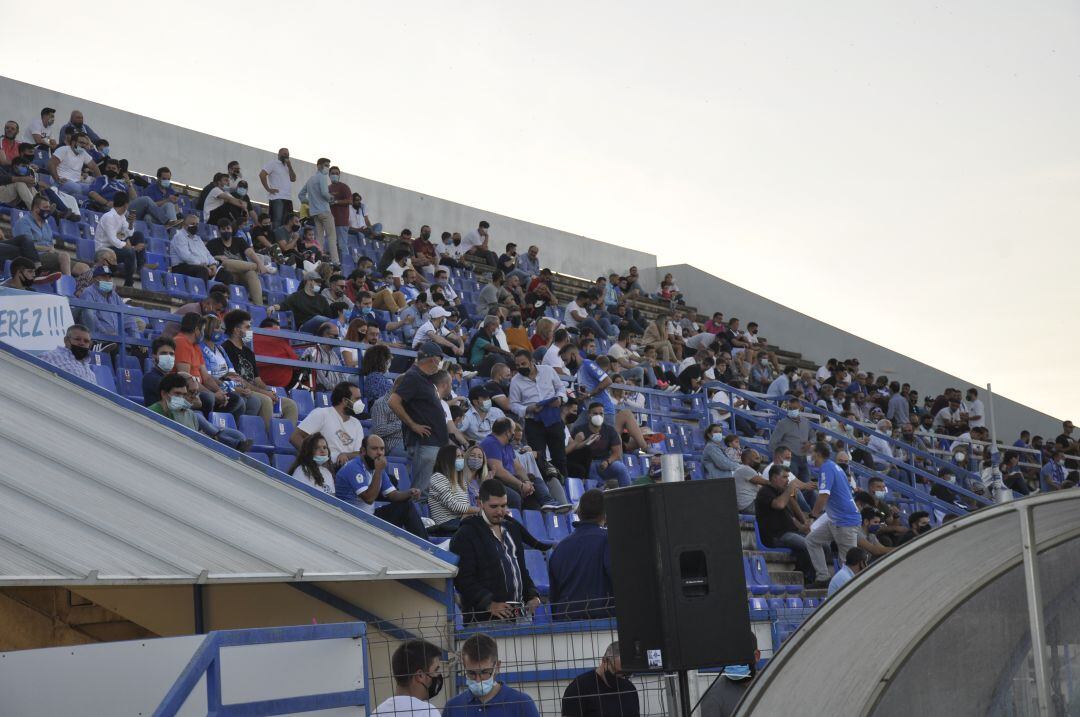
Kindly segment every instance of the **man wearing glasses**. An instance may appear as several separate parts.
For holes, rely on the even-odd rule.
[[[461,658],[467,689],[447,702],[442,717],[466,717],[479,711],[489,717],[539,717],[537,708],[531,697],[502,683],[497,680],[500,665],[496,642],[487,634],[479,633],[469,637],[462,645]]]

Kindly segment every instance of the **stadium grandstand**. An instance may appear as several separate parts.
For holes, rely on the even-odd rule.
[[[846,335],[828,350],[836,329],[785,331],[806,318],[686,267],[658,268],[654,257],[377,184],[342,171],[331,157],[303,163],[284,146],[272,153],[253,149],[2,78],[6,125],[0,151],[0,365],[3,527],[0,531],[0,649],[13,650],[188,636],[214,631],[306,625],[311,632],[250,638],[342,641],[342,651],[356,634],[319,629],[350,620],[366,622],[366,679],[339,704],[372,706],[391,694],[390,654],[409,639],[422,637],[459,656],[459,694],[481,631],[495,635],[506,679],[537,701],[543,714],[564,714],[573,674],[612,662],[613,598],[603,556],[604,492],[670,480],[731,480],[738,496],[748,612],[762,657],[747,668],[756,673],[805,622],[785,660],[794,665],[828,660],[842,599],[869,615],[876,604],[846,583],[859,584],[893,564],[963,602],[985,570],[1011,570],[1007,588],[1021,597],[1024,532],[1014,525],[1007,554],[983,548],[989,526],[1018,521],[1027,496],[1050,515],[1053,494],[1080,484],[1080,434],[1045,415]],[[927,551],[953,533],[984,558],[962,585],[927,563]],[[671,714],[661,679],[636,676],[642,714]],[[853,714],[880,697],[850,690],[816,714]],[[740,678],[734,667],[694,678],[704,715],[713,681]],[[1018,688],[996,692],[983,712],[1036,697]],[[759,679],[750,695],[770,715],[781,709]],[[48,306],[47,331],[27,327],[26,311]],[[163,698],[173,681],[147,678]],[[899,610],[883,630],[903,631]],[[925,597],[935,616],[947,608]],[[141,662],[132,651],[118,665]]]

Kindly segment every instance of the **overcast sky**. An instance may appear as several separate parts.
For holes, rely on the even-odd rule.
[[[1074,417],[1080,384],[1069,371],[1076,366],[1080,206],[1080,6],[1073,2],[926,1],[640,2],[278,2],[75,3],[60,1],[65,37],[55,51],[43,51],[41,32],[7,33],[5,75],[262,148],[286,145],[300,159],[328,155],[350,173],[657,254],[660,264],[685,262],[871,340],[1060,417]]]

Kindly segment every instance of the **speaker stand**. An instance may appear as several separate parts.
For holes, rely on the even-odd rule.
[[[691,717],[692,706],[690,700],[689,674],[687,670],[678,670],[678,680],[679,700],[681,717]]]

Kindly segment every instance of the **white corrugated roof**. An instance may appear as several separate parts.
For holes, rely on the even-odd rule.
[[[377,519],[366,520],[343,510],[336,500],[316,496],[199,444],[196,440],[19,358],[8,347],[0,345],[0,585],[174,583],[268,581],[319,581],[451,577],[456,571],[449,554],[402,536]]]

